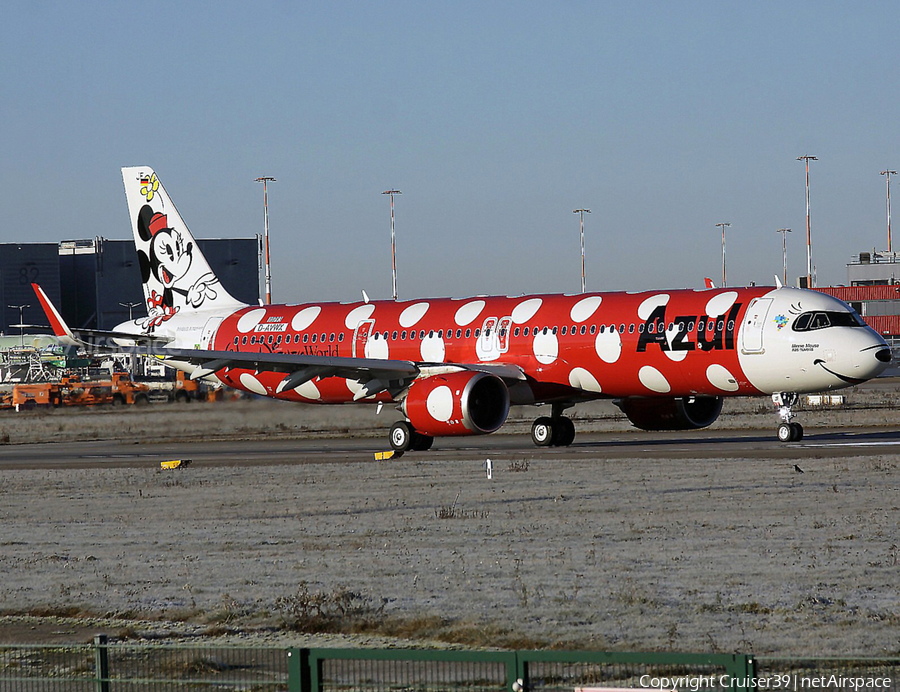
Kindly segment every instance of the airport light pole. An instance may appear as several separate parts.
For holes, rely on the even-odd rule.
[[[392,265],[392,293],[394,301],[398,300],[397,281],[396,257],[395,250],[394,208],[394,194],[402,194],[401,190],[391,189],[383,192],[382,195],[390,195],[391,203],[391,243]]]
[[[133,321],[132,309],[143,304],[139,302],[119,302],[118,304],[123,307],[129,309],[129,321]]]
[[[797,161],[805,161],[806,173],[806,205],[807,227],[807,288],[812,288],[812,273],[811,244],[810,221],[810,204],[809,181],[809,160],[817,161],[817,157],[808,155],[797,157]]]
[[[591,209],[582,208],[573,210],[573,213],[580,214],[581,220],[580,226],[581,228],[581,294],[585,293],[585,254],[584,231],[584,213],[591,213]]]
[[[257,182],[262,182],[264,186],[264,205],[265,233],[264,237],[265,265],[265,282],[266,304],[271,304],[271,279],[270,260],[269,237],[268,223],[267,202],[267,183],[277,181],[274,177],[263,176],[254,180]]]
[[[731,226],[731,223],[723,223],[714,224],[718,227],[721,227],[722,233],[722,287],[727,286],[726,271],[726,251],[725,228]]]
[[[30,304],[24,304],[22,305],[7,305],[8,308],[17,309],[19,310],[19,325],[10,325],[13,326],[18,326],[20,329],[20,345],[24,350],[24,329],[25,327],[23,315],[25,309],[31,308]]]
[[[786,234],[792,231],[790,228],[782,228],[775,231],[782,234],[783,256],[783,285],[787,285],[786,260]]]
[[[891,175],[896,175],[898,171],[892,170],[885,170],[880,173],[886,176],[887,190],[887,222],[888,244],[887,248],[888,253],[892,254],[891,218],[890,191],[890,181]]]

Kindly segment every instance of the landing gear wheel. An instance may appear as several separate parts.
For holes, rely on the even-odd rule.
[[[555,446],[567,446],[571,445],[575,438],[576,432],[575,426],[571,419],[567,417],[561,417],[553,421],[553,439],[552,444]]]
[[[412,447],[413,441],[416,434],[411,424],[406,421],[398,421],[391,427],[390,434],[390,443],[393,450],[397,452],[404,452],[408,450]]]
[[[414,434],[412,443],[410,449],[413,451],[428,451],[432,446],[434,441],[434,437],[416,432]]]
[[[533,422],[531,435],[533,442],[536,446],[543,447],[549,446],[553,443],[554,431],[554,427],[552,419],[548,417],[540,417]]]
[[[790,423],[793,432],[792,441],[799,441],[803,439],[804,431],[802,425],[798,423]]]
[[[777,431],[777,437],[780,442],[786,442],[793,441],[795,433],[793,429],[792,424],[787,423],[783,423],[778,426]]]

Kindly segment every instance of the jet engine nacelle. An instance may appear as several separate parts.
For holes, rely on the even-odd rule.
[[[411,386],[401,408],[418,433],[433,436],[473,435],[492,433],[501,427],[508,417],[510,402],[508,389],[501,379],[493,375],[481,372],[462,371],[417,379]]]
[[[686,430],[703,428],[712,424],[718,417],[721,412],[723,404],[722,397],[697,396],[693,397],[626,398],[616,402],[635,427],[645,430]]]

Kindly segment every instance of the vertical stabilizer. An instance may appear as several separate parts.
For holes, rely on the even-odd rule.
[[[245,305],[232,297],[221,285],[154,171],[146,166],[121,168],[133,234],[138,255],[148,315],[156,326],[177,313],[202,309],[235,309]]]

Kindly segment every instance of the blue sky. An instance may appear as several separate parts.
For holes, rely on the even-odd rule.
[[[728,284],[770,283],[781,268],[780,227],[788,227],[789,275],[805,274],[805,180],[800,155],[816,155],[811,168],[813,254],[820,285],[844,282],[850,255],[886,245],[884,168],[899,168],[900,56],[895,48],[900,14],[895,3],[563,2],[338,2],[16,3],[6,6],[0,36],[0,242],[130,237],[119,167],[153,165],[197,237],[249,236],[263,231],[261,174],[278,178],[268,189],[275,301],[356,299],[363,288],[374,298],[391,294],[389,187],[403,190],[395,206],[400,297],[578,291],[581,280],[577,206],[594,210],[586,219],[588,290],[695,287],[722,274],[718,221],[728,222]]]

